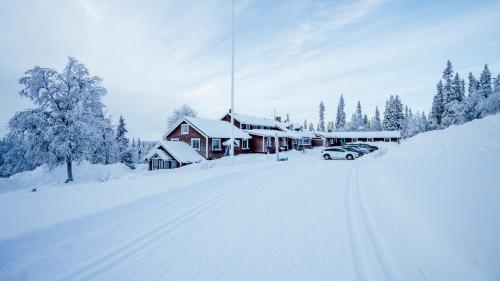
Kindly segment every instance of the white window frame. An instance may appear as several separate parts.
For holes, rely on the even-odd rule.
[[[301,141],[302,141],[302,145],[310,145],[311,143],[311,138],[302,138]]]
[[[216,138],[212,139],[212,150],[215,151],[221,151],[222,149],[222,143],[220,138]],[[218,142],[218,147],[215,147],[215,143]]]
[[[201,143],[201,142],[200,138],[192,138],[191,141],[191,147],[196,150],[200,151]],[[193,146],[193,142],[197,140],[198,142],[198,148],[196,148]]]
[[[247,139],[243,139],[242,142],[242,148],[245,149],[249,149],[249,140]]]
[[[335,143],[335,139],[334,138],[330,138],[330,144],[334,144]]]
[[[384,138],[384,142],[390,142],[390,138]]]
[[[240,145],[240,140],[236,139],[234,140],[235,144],[234,143],[235,147],[239,147]]]
[[[373,138],[367,138],[367,142],[373,142]]]
[[[179,141],[179,138],[171,138],[170,141]]]
[[[358,142],[358,138],[352,138],[352,142],[355,143],[353,142]]]
[[[189,134],[189,124],[184,124],[186,123],[182,124],[181,125],[181,134],[184,135]]]

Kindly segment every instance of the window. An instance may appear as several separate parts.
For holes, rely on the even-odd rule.
[[[235,144],[235,147],[239,147],[240,145],[240,140],[235,139],[234,142],[235,142],[234,146]]]
[[[333,138],[330,139],[330,144],[334,144],[335,143],[335,139]]]
[[[198,138],[195,138],[191,139],[191,144],[192,148],[196,150],[200,150],[200,139]]]
[[[310,138],[302,138],[302,144],[305,145],[309,145],[311,141]]]
[[[265,143],[266,147],[272,147],[272,141],[271,137],[265,137]]]
[[[368,137],[367,142],[373,142],[373,138],[369,138]]]
[[[243,139],[245,140],[242,140],[242,145],[243,149],[249,149],[249,141],[247,139]]]
[[[221,139],[212,139],[212,150],[216,151],[220,151],[221,149]]]
[[[179,138],[171,138],[170,141],[179,141]]]
[[[357,142],[359,140],[357,138],[353,138],[352,141],[353,142]]]
[[[181,124],[181,134],[189,134],[189,125],[187,124]]]
[[[384,142],[390,142],[390,139],[388,138],[384,138]]]

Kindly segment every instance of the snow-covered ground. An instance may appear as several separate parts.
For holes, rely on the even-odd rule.
[[[384,147],[383,151],[352,161],[325,161],[320,158],[320,149],[287,153],[289,161],[275,162],[275,155],[245,155],[236,157],[235,165],[231,166],[227,158],[173,170],[155,172],[139,171],[111,174],[102,182],[91,180],[70,185],[58,184],[43,185],[43,179],[39,180],[39,191],[34,193],[21,189],[0,194],[0,280],[500,280],[500,274],[500,172],[500,116],[491,116],[465,125],[419,135],[399,145]]]

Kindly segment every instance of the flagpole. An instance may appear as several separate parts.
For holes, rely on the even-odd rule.
[[[234,141],[235,143],[234,134],[234,82],[234,28],[235,30],[234,5],[235,5],[234,0],[232,2],[232,51],[231,72],[231,126],[232,124],[231,131],[231,151],[230,155],[231,159],[231,165],[235,164],[234,163]]]

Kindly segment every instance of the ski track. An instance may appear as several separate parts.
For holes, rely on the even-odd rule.
[[[123,241],[116,245],[103,249],[97,253],[93,253],[85,260],[78,264],[74,265],[77,270],[64,275],[60,274],[49,276],[50,280],[91,280],[96,278],[100,274],[106,271],[110,271],[125,261],[130,262],[130,258],[139,253],[145,251],[156,243],[162,242],[166,235],[189,221],[195,217],[205,212],[216,205],[250,188],[252,184],[258,181],[271,172],[267,169],[256,174],[256,170],[263,170],[260,168],[243,174],[251,179],[229,190],[216,195],[197,204],[181,214],[166,221],[162,218],[157,220],[158,224],[144,232],[137,235],[134,238]],[[161,206],[155,209],[159,210],[168,207],[169,203],[164,206]],[[188,194],[187,197],[193,194]]]

